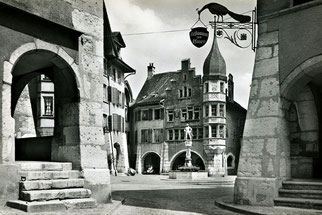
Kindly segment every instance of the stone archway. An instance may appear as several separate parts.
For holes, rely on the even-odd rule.
[[[308,59],[302,63],[289,74],[281,84],[281,92],[283,99],[283,105],[288,108],[284,109],[289,135],[288,146],[290,149],[290,170],[292,178],[322,178],[322,150],[320,150],[322,146],[322,114],[321,110],[322,104],[322,55]]]
[[[69,161],[73,162],[75,167],[80,166],[79,159],[79,152],[77,149],[66,151],[69,147],[71,140],[73,140],[75,145],[80,143],[75,138],[79,137],[79,132],[76,128],[73,132],[66,131],[72,127],[77,128],[79,124],[79,108],[78,106],[80,98],[81,88],[81,83],[77,78],[78,68],[73,59],[62,48],[36,39],[35,43],[28,43],[21,46],[12,53],[8,61],[4,62],[4,75],[3,79],[6,84],[3,85],[2,93],[5,94],[2,104],[2,115],[3,119],[2,124],[2,137],[3,147],[7,147],[7,153],[2,153],[8,161],[14,162],[15,158],[15,146],[14,121],[13,116],[19,96],[27,84],[35,77],[43,74],[51,78],[55,84],[55,95],[57,98],[55,103],[56,115],[54,137],[51,143],[51,158],[48,160],[59,161]],[[71,112],[74,114],[72,118]]]
[[[177,170],[179,166],[183,166],[185,162],[185,155],[186,151],[185,150],[181,150],[174,155],[170,161],[170,166],[171,170]],[[200,167],[200,170],[205,170],[205,163],[203,159],[197,152],[193,151],[191,151],[192,165]]]
[[[160,174],[160,171],[161,159],[160,155],[155,152],[151,152],[153,151],[149,152],[146,152],[142,157],[142,173],[145,174]],[[151,172],[150,173],[148,169],[151,168],[152,166],[153,171]]]

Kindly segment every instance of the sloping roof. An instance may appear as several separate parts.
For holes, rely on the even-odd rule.
[[[246,114],[247,110],[238,103],[236,101],[230,102],[227,101],[226,105],[227,109],[231,109],[243,112],[245,112]]]
[[[136,105],[157,104],[159,104],[160,100],[164,99],[166,96],[166,88],[171,86],[171,81],[169,80],[176,78],[178,74],[177,72],[166,72],[168,73],[164,73],[154,74],[150,79],[146,80],[141,90],[138,95],[136,102]]]

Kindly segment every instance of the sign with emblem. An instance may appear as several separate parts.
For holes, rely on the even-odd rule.
[[[209,33],[206,27],[193,27],[195,28],[191,28],[190,35],[190,39],[193,45],[194,45],[199,48],[205,45],[208,39],[209,35]]]

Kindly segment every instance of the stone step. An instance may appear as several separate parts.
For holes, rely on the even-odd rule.
[[[283,197],[279,197],[274,199],[274,205],[277,206],[282,206],[299,208],[314,209],[322,210],[322,200],[315,199],[299,198],[291,198]]]
[[[24,161],[22,162],[15,162],[20,166],[20,170],[23,171],[65,171],[72,170],[72,163],[66,162],[44,162],[28,161]]]
[[[84,186],[84,179],[59,179],[57,180],[42,180],[24,181],[20,182],[20,187],[22,191],[27,190],[38,190],[55,189],[74,188],[80,188]]]
[[[10,207],[14,208],[27,212],[36,212],[57,211],[69,209],[80,209],[93,208],[97,207],[97,204],[95,199],[91,198],[86,198],[82,199],[78,199],[58,200],[40,201],[32,202],[28,202],[20,200],[16,200],[7,202],[7,206]]]
[[[65,189],[47,190],[38,190],[22,191],[20,194],[21,200],[30,201],[38,201],[60,199],[60,200],[65,199],[90,198],[89,197],[91,196],[91,192],[89,189],[81,188],[73,188],[69,189]]]
[[[283,189],[294,190],[322,190],[322,182],[303,181],[302,181],[283,181],[282,186]]]
[[[279,192],[279,196],[281,197],[298,198],[318,199],[322,199],[322,190],[294,190],[280,189]]]
[[[23,180],[42,180],[61,179],[73,179],[82,178],[82,175],[80,171],[76,170],[70,170],[68,171],[22,171],[20,172],[20,176],[23,177]]]

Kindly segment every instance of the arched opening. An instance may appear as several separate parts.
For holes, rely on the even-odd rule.
[[[322,140],[322,114],[321,110],[322,106],[322,62],[318,62],[314,60],[309,59],[294,70],[286,79],[281,86],[284,106],[285,107],[285,118],[287,123],[290,153],[290,172],[292,178],[322,178]]]
[[[15,120],[15,142],[16,148],[15,152],[16,160],[53,161],[71,161],[78,166],[80,162],[79,155],[79,148],[75,147],[79,142],[79,93],[74,72],[68,63],[56,54],[50,51],[42,50],[34,50],[24,54],[16,61],[12,71],[11,100],[11,115]],[[21,133],[27,131],[29,132],[34,131],[31,135]],[[27,116],[29,124],[23,123]]]
[[[143,169],[142,173],[145,174],[160,174],[160,160],[161,160],[159,155],[153,152],[149,152],[142,158],[143,160]]]
[[[233,168],[233,156],[231,155],[230,154],[227,158],[227,168]]]
[[[186,152],[184,151],[180,153],[173,159],[173,160],[171,164],[171,170],[178,170],[179,167],[184,165],[185,163]],[[191,150],[191,154],[192,164],[194,166],[196,166],[200,168],[200,170],[205,170],[205,165],[202,159],[199,155],[192,151]]]

